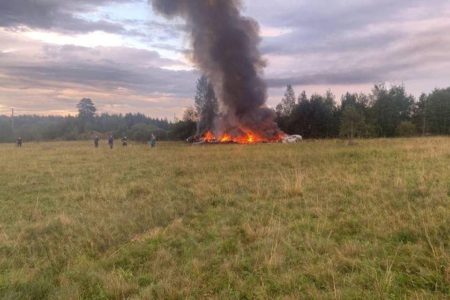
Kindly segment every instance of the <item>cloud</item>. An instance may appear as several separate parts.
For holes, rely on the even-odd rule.
[[[89,32],[101,30],[107,32],[124,32],[127,30],[120,24],[106,20],[94,21],[85,20],[76,15],[91,11],[100,6],[109,3],[133,2],[133,0],[74,0],[68,1],[50,0],[46,1],[24,0],[5,0],[0,2],[0,27],[15,28],[24,27],[52,30],[60,31],[81,32]]]
[[[183,55],[189,55],[189,45],[185,37],[186,28],[180,20],[167,21],[153,15],[145,0],[0,0],[0,113],[14,105],[26,112],[51,113],[72,112],[77,101],[83,97],[92,97],[104,111],[124,112],[141,111],[151,114],[169,117],[191,103],[197,74]],[[446,0],[338,0],[334,1],[322,0],[244,0],[245,13],[260,22],[263,36],[261,48],[268,62],[266,76],[270,89],[271,104],[280,97],[286,84],[295,84],[299,90],[307,86],[309,90],[331,88],[339,91],[362,87],[368,90],[372,84],[382,81],[404,82],[407,89],[416,93],[427,92],[450,81],[450,3]],[[133,13],[148,9],[148,15]]]
[[[39,112],[47,110],[51,112],[72,111],[77,101],[83,97],[91,97],[99,103],[99,108],[117,112],[119,107],[131,111],[142,111],[167,117],[187,106],[194,93],[194,84],[198,75],[195,71],[177,70],[169,70],[165,68],[182,63],[181,62],[161,57],[157,52],[143,49],[120,47],[100,47],[92,48],[66,45],[66,46],[51,45],[36,41],[31,42],[12,33],[6,35],[0,35],[0,43],[15,48],[10,52],[0,52],[0,103],[7,107],[17,107],[20,112]]]
[[[263,27],[290,29],[283,34],[265,37],[261,46],[270,66],[266,71],[270,87],[280,87],[287,84],[308,85],[341,85],[369,84],[387,80],[406,82],[420,80],[450,78],[448,71],[450,59],[450,37],[448,33],[450,29],[450,4],[443,0],[432,0],[425,3],[419,0],[381,1],[297,1],[277,0],[270,2],[266,1],[248,2],[247,13],[261,20]],[[270,10],[270,5],[278,8]]]

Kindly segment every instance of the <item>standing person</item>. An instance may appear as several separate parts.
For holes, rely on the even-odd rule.
[[[16,141],[17,148],[18,146],[19,148],[23,146],[22,145],[23,142],[21,137],[18,137]]]
[[[110,135],[109,139],[108,137],[108,142],[110,149],[113,149],[114,145],[114,139],[113,135]]]
[[[150,144],[151,148],[154,148],[156,145],[156,138],[154,134],[152,132],[150,140]]]
[[[100,140],[99,136],[95,136],[94,141],[95,148],[98,148],[99,146],[99,140]]]
[[[128,143],[128,139],[125,135],[122,139],[122,145],[123,147],[127,147]]]

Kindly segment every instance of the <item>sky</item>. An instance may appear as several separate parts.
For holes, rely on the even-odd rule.
[[[193,104],[196,80],[201,74],[189,60],[190,45],[182,19],[167,20],[155,14],[146,0],[0,0],[0,114],[8,114],[13,106],[17,114],[61,115],[76,114],[76,104],[84,97],[92,98],[100,112],[115,113],[139,112],[151,116],[171,119],[181,116],[184,109]],[[243,15],[259,21],[262,38],[260,48],[267,65],[264,75],[269,87],[268,105],[274,107],[281,99],[287,84],[293,85],[298,93],[303,90],[310,94],[331,90],[338,98],[345,92],[369,92],[375,83],[402,84],[414,95],[450,86],[450,0],[243,0]]]

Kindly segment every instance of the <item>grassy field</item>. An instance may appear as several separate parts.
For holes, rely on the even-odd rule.
[[[192,146],[174,143],[159,144],[155,150],[139,144],[110,151],[104,143],[100,149],[94,149],[90,142],[25,144],[21,150],[9,145],[0,145],[0,299],[370,299],[448,299],[450,294],[450,138],[427,138],[423,139],[388,139],[361,141],[350,147],[341,141],[309,141],[296,145],[254,145]]]

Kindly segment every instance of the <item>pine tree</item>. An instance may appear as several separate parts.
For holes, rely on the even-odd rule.
[[[78,116],[79,126],[79,131],[82,133],[86,131],[87,127],[89,127],[93,123],[96,111],[96,108],[92,100],[88,98],[83,98],[77,105],[78,110],[79,112]]]
[[[80,119],[90,120],[91,119],[95,116],[96,110],[96,108],[92,100],[88,98],[83,98],[77,105],[79,115],[78,115]]]
[[[283,99],[282,97],[280,111],[283,116],[288,116],[291,114],[295,107],[296,102],[296,98],[294,90],[292,86],[288,85],[285,93]]]
[[[195,107],[197,114],[199,118],[197,129],[197,134],[201,135],[205,133],[206,131],[213,130],[214,121],[218,114],[219,107],[217,98],[212,84],[206,76],[202,76],[197,82],[197,86],[195,98]]]

